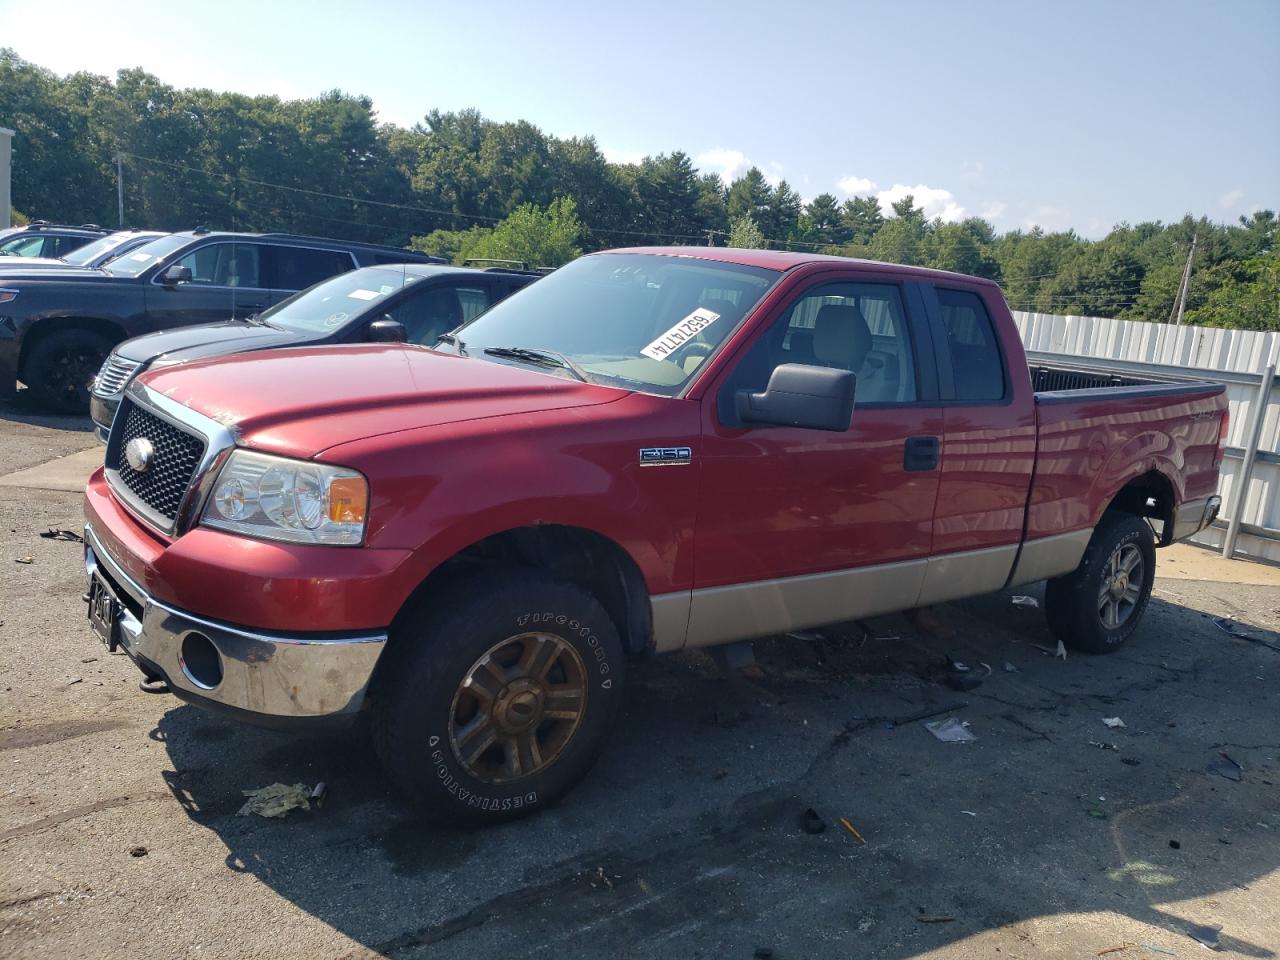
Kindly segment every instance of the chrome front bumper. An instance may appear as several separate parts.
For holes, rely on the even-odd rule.
[[[186,613],[158,601],[127,575],[103,548],[89,524],[85,528],[85,566],[89,577],[99,576],[119,599],[119,642],[146,673],[158,670],[177,695],[196,704],[244,714],[244,719],[263,722],[346,717],[361,710],[375,665],[388,639],[385,631],[355,635],[303,634],[292,636],[258,632]],[[206,642],[216,650],[220,681],[210,685],[207,656],[199,669],[186,662],[193,650],[209,651]]]

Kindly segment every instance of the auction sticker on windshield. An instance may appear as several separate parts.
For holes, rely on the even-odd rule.
[[[708,309],[699,307],[674,326],[640,351],[643,355],[655,360],[670,359],[679,348],[692,339],[718,319],[720,315]]]

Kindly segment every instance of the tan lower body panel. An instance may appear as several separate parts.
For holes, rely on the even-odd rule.
[[[1093,527],[1024,542],[1008,586],[1018,586],[1062,575],[1076,569],[1093,534]]]
[[[1008,545],[880,565],[665,594],[652,598],[655,652],[667,652],[687,647],[705,647],[914,608],[981,594],[1074,571],[1092,534],[1091,529],[1043,538],[1022,546]]]

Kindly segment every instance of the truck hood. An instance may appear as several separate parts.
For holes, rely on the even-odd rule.
[[[234,356],[152,371],[139,377],[140,384],[231,428],[243,446],[308,459],[337,444],[420,427],[612,402],[627,395],[626,391],[582,383],[553,374],[485,360],[443,354],[421,347],[396,344],[361,344],[294,348]]]
[[[300,333],[269,326],[233,321],[183,327],[134,338],[119,345],[114,352],[123,358],[134,362],[146,364],[161,358],[174,363],[225,356],[233,353],[294,345],[305,342],[309,337]]]

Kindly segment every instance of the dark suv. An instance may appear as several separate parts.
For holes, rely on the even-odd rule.
[[[400,262],[439,263],[443,260],[397,248],[283,234],[217,233],[199,230],[164,236],[98,268],[22,272],[6,270],[0,277],[0,395],[13,394],[20,379],[41,406],[64,413],[86,412],[91,381],[115,343],[146,333],[194,324],[247,318],[323,279],[362,266]]]
[[[59,258],[107,234],[107,230],[94,224],[86,224],[78,226],[48,223],[44,221],[35,221],[28,225],[0,231],[0,257],[10,257]]]
[[[128,384],[142,371],[236,353],[311,345],[387,341],[434,345],[440,336],[468,322],[510,294],[540,278],[541,272],[515,269],[478,269],[414,263],[365,267],[322,281],[249,320],[200,325],[145,335],[119,344],[108,357],[93,385],[90,410],[99,439],[104,442]]]

